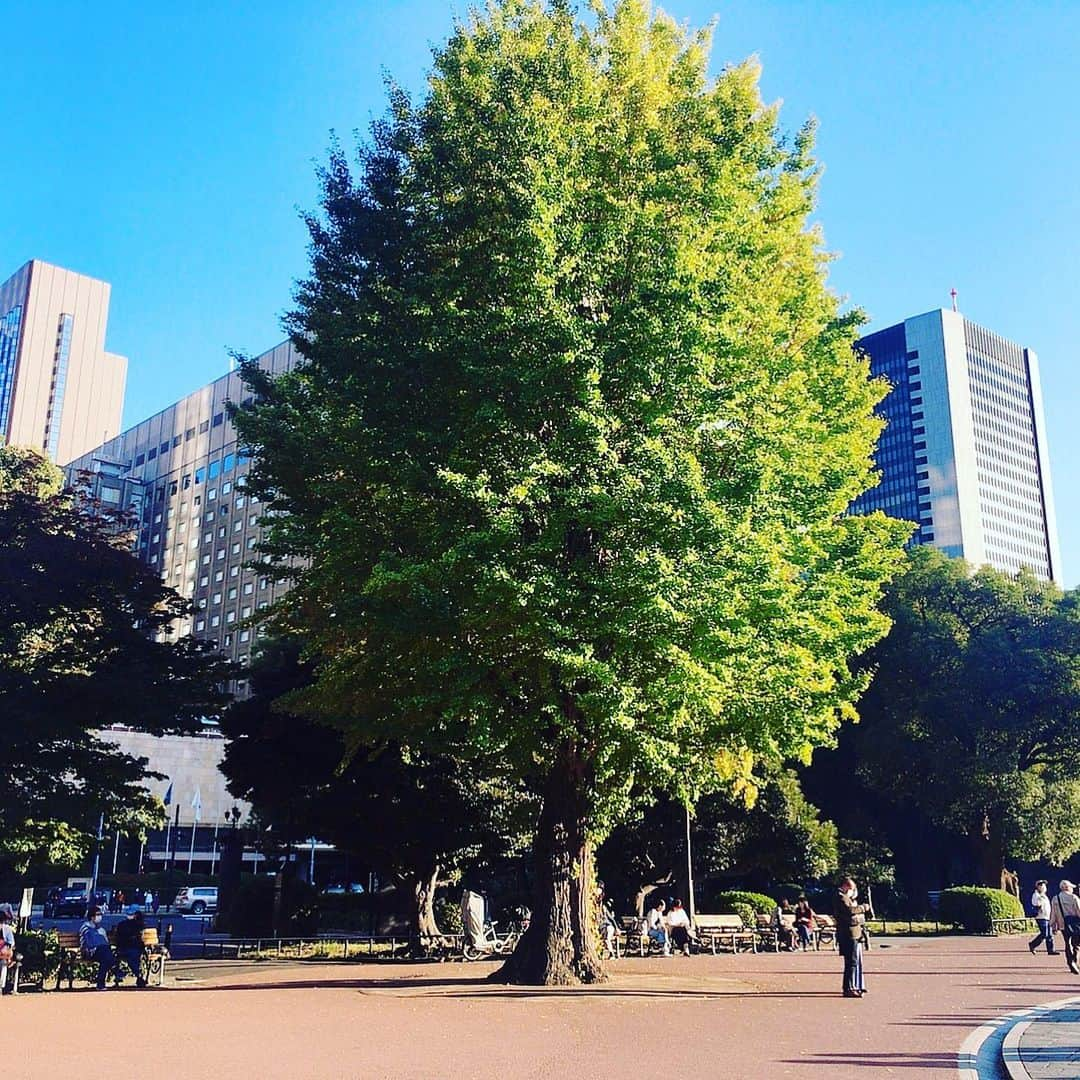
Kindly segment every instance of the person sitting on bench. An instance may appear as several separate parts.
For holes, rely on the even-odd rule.
[[[115,928],[115,943],[118,960],[126,964],[136,978],[136,985],[141,988],[147,986],[147,981],[142,974],[143,945],[142,934],[145,924],[141,905],[131,904],[124,909],[126,917]],[[117,985],[122,981],[118,973]]]
[[[103,916],[101,907],[93,906],[90,910],[88,919],[79,930],[80,950],[84,958],[97,960],[98,968],[96,983],[99,990],[105,989],[107,976],[116,967],[116,960],[108,940],[107,932],[102,923]]]
[[[648,938],[652,941],[662,946],[664,956],[670,956],[670,947],[664,919],[665,902],[662,898],[655,901],[646,916],[646,927]]]
[[[690,956],[690,945],[692,930],[690,920],[681,899],[674,899],[667,917],[666,922],[671,941],[675,948],[681,949],[686,956]]]

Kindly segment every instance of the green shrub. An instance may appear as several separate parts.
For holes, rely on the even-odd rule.
[[[777,905],[776,901],[764,894],[750,891],[732,890],[717,894],[714,901],[717,913],[740,913],[735,905],[739,904],[749,906],[755,914],[772,914]]]
[[[961,927],[970,932],[982,933],[991,931],[993,919],[1020,918],[1026,914],[1018,898],[1000,889],[970,886],[947,888],[941,893],[938,913],[940,921]]]
[[[741,918],[744,928],[752,929],[756,928],[756,916],[755,909],[751,905],[735,901],[730,905]]]

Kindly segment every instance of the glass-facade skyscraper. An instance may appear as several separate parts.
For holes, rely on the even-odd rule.
[[[853,513],[877,509],[918,524],[912,542],[930,544],[951,555],[1013,573],[1025,566],[1044,579],[1062,582],[1038,362],[1034,352],[964,318],[960,313],[942,309],[925,313],[862,338],[857,347],[868,355],[873,374],[887,378],[891,389],[878,410],[888,422],[875,455],[882,481],[854,502]]]

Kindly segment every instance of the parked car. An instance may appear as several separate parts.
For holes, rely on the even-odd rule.
[[[190,886],[179,889],[174,902],[174,909],[180,912],[200,915],[209,911],[216,912],[218,905],[218,888],[209,886]]]
[[[80,886],[60,889],[51,907],[52,914],[47,916],[52,918],[75,917],[83,917],[90,905],[89,898],[89,892]],[[104,909],[108,908],[112,895],[112,891],[108,889],[98,889],[94,896],[94,903]]]

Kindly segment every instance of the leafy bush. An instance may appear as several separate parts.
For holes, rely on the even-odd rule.
[[[440,896],[435,899],[434,909],[437,925],[442,932],[449,934],[462,932],[462,921],[460,904],[447,896]]]
[[[752,929],[756,928],[756,916],[755,909],[751,905],[735,901],[730,905],[741,918],[744,928]]]
[[[994,919],[1018,918],[1025,916],[1024,909],[1017,898],[999,889],[970,886],[948,888],[941,892],[939,904],[939,921],[961,927],[970,932],[990,932]]]
[[[732,890],[716,894],[715,900],[716,913],[740,913],[735,905],[739,904],[749,906],[755,914],[772,914],[777,905],[776,901],[764,894],[750,891]]]

